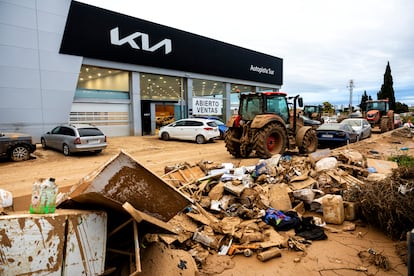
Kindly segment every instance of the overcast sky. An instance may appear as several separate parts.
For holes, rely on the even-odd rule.
[[[291,95],[299,94],[303,96],[305,103],[320,103],[327,101],[333,104],[349,105],[350,97],[349,80],[354,80],[352,103],[356,107],[360,102],[361,96],[364,91],[374,99],[381,88],[387,62],[390,62],[396,101],[414,106],[414,1],[410,0],[273,0],[266,1],[222,0],[197,1],[191,0],[159,0],[143,1],[121,0],[78,0],[85,3],[150,21],[278,57],[283,59],[283,85],[281,90]]]

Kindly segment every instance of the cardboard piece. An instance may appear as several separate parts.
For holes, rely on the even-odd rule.
[[[387,175],[392,174],[392,169],[394,169],[398,168],[398,163],[393,161],[381,160],[377,159],[367,158],[367,166],[375,168],[376,172],[378,173]]]
[[[148,170],[123,151],[122,151],[101,167],[84,177],[78,184],[74,185],[66,196],[62,203],[66,200],[92,205],[108,207],[114,209],[124,212],[122,205],[127,202],[136,209],[160,220],[165,221],[169,220],[192,203],[192,200],[175,188]]]

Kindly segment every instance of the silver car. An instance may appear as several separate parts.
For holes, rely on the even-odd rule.
[[[347,124],[351,126],[354,131],[358,133],[358,141],[367,138],[371,137],[372,131],[371,126],[367,120],[363,118],[347,118],[340,122],[343,124]]]
[[[84,152],[88,151],[98,153],[107,147],[106,138],[103,132],[96,127],[86,124],[67,124],[57,126],[43,135],[41,138],[41,144],[44,149],[51,148],[61,151],[66,156],[76,152]]]

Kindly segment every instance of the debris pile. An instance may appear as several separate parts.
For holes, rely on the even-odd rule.
[[[361,203],[361,211],[366,221],[370,224],[377,226],[390,237],[398,240],[405,239],[406,233],[414,228],[414,167],[402,167],[394,169],[392,175],[389,177],[374,183],[369,183],[361,186],[357,193],[358,199]]]
[[[393,238],[403,239],[402,235],[414,227],[414,167],[399,168],[396,162],[366,158],[357,150],[343,149],[336,150],[324,149],[305,156],[292,154],[275,155],[268,159],[262,159],[252,166],[236,166],[231,163],[218,163],[204,160],[194,164],[173,164],[166,167],[162,176],[156,176],[123,151],[99,168],[83,178],[66,193],[59,196],[57,208],[103,210],[107,213],[106,243],[104,252],[106,273],[125,271],[131,273],[164,274],[172,269],[178,274],[198,270],[205,273],[212,269],[211,258],[239,255],[247,257],[255,256],[262,263],[274,258],[281,258],[285,251],[296,251],[306,254],[307,248],[315,242],[327,239],[329,233],[356,230],[355,221],[362,217],[372,224],[377,225]],[[359,257],[366,260],[384,270],[390,269],[387,258],[373,249],[360,252]],[[231,268],[231,261],[222,261],[223,265],[214,267],[214,273],[221,273],[217,269]],[[146,266],[141,267],[142,262],[153,265],[152,271]],[[157,263],[156,259],[163,260],[164,266]],[[84,263],[84,258],[80,255],[79,264]],[[167,260],[177,263],[171,266]],[[82,228],[89,226],[80,222]],[[300,258],[296,258],[294,262],[300,262]]]
[[[336,152],[326,149],[306,156],[290,155],[276,155],[264,160],[260,160],[255,166],[243,167],[235,167],[230,163],[220,164],[209,161],[201,161],[193,167],[189,164],[176,164],[165,169],[164,180],[194,200],[194,204],[168,222],[176,227],[177,237],[168,240],[168,245],[190,252],[201,270],[210,254],[226,255],[243,254],[250,257],[255,252],[258,259],[264,261],[276,257],[281,257],[283,248],[288,250],[303,251],[316,240],[323,240],[327,238],[325,231],[336,231],[326,224],[342,225],[346,221],[353,221],[359,217],[361,194],[369,186],[376,186],[375,183],[366,184],[366,177],[370,174],[366,158],[356,151],[347,149]],[[146,241],[162,240],[167,242],[166,235],[161,234],[155,239],[153,233],[145,236]],[[348,222],[343,231],[356,229],[354,224]]]

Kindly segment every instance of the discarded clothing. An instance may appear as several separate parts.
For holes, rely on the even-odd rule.
[[[297,236],[300,236],[308,240],[323,240],[327,239],[327,235],[325,233],[323,228],[319,226],[315,225],[313,218],[314,217],[303,217],[301,223],[295,228],[295,232]]]
[[[276,230],[283,231],[288,231],[288,230],[296,228],[301,222],[299,217],[296,212],[292,211],[289,211],[285,213],[283,211],[277,210],[273,208],[268,208],[264,217],[264,221],[268,224],[273,226]]]

